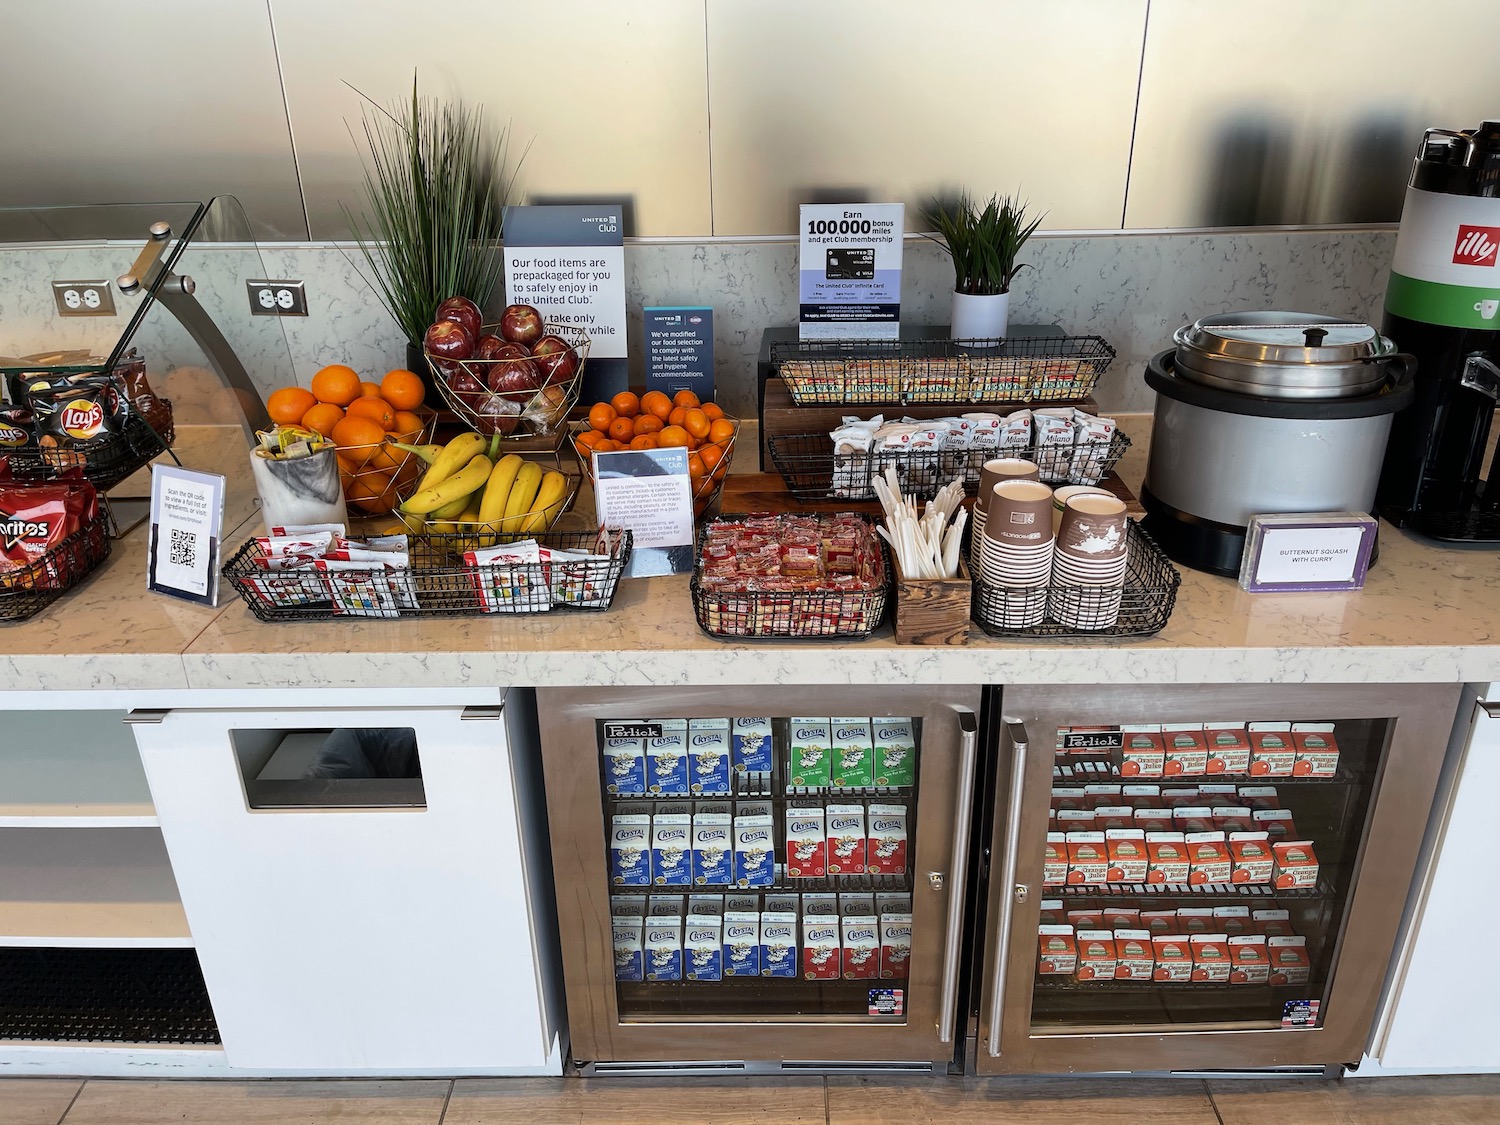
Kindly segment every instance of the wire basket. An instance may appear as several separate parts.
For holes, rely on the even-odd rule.
[[[861,517],[865,539],[860,546],[872,569],[862,588],[814,590],[733,589],[716,586],[705,575],[705,547],[715,526],[743,522],[747,516],[713,520],[700,532],[697,559],[690,585],[696,618],[704,632],[721,639],[858,638],[869,636],[880,625],[891,598],[893,568],[886,547],[874,534],[873,525]]]
[[[578,328],[549,321],[544,324],[544,334],[560,338],[570,347],[577,367],[570,377],[535,390],[496,393],[488,390],[491,376],[522,361],[516,359],[452,360],[423,352],[443,398],[460,420],[481,434],[523,437],[552,434],[562,426],[577,402],[583,385],[583,374],[591,345],[589,335]],[[483,327],[484,334],[500,335],[498,323]]]
[[[1128,522],[1127,546],[1128,558],[1122,587],[1049,586],[1031,587],[999,587],[986,582],[971,550],[970,567],[975,577],[971,619],[990,636],[1084,638],[1150,636],[1160,631],[1171,616],[1182,576],[1155,543],[1133,519]],[[1011,626],[1005,622],[1030,619],[1040,607],[1045,607],[1043,621],[1033,625]],[[1051,616],[1057,607],[1066,608],[1074,623],[1066,625]]]
[[[1002,456],[1035,460],[1046,483],[1096,484],[1112,472],[1132,442],[1118,429],[1109,440],[1068,446],[985,447],[957,450],[917,450],[903,449],[835,454],[833,440],[825,434],[780,435],[767,438],[771,459],[793,497],[803,503],[877,499],[872,480],[885,477],[887,468],[895,468],[904,493],[931,500],[950,480],[961,479],[968,494],[976,494],[985,461]]]
[[[222,573],[258,619],[265,622],[297,622],[348,619],[476,616],[493,613],[529,613],[560,609],[600,611],[609,609],[632,552],[632,533],[622,530],[616,549],[608,559],[474,566],[461,563],[464,547],[459,536],[449,545],[436,536],[411,540],[410,570],[367,570],[325,574],[311,569],[270,572],[259,566],[260,550],[254,538],[246,542],[224,566]],[[501,537],[503,542],[533,537],[540,546],[555,550],[592,551],[599,539],[595,533]]]
[[[892,405],[934,403],[977,404],[1086,399],[1117,353],[1108,343],[1098,336],[1039,337],[1011,337],[1003,340],[811,341],[772,345],[771,360],[797,405]]]
[[[110,556],[109,513],[104,500],[100,497],[98,512],[93,519],[24,568],[0,573],[0,621],[20,621],[32,617],[82,581]]]
[[[705,442],[689,454],[698,453],[707,448],[716,448],[719,452],[712,467],[705,466],[703,473],[691,478],[695,515],[701,518],[717,500],[722,492],[732,459],[740,428],[740,421],[725,417],[734,424],[734,432],[729,438],[716,442]],[[586,422],[574,429],[573,445],[585,475],[592,486],[595,482],[592,456],[595,451],[578,441],[579,436],[591,428]]]
[[[84,449],[31,447],[5,451],[14,477],[21,480],[42,481],[54,480],[70,470],[81,469],[84,477],[101,493],[111,489],[169,450],[175,439],[175,428],[169,399],[158,399],[166,414],[162,433],[153,428],[134,407],[128,411],[119,430],[107,439]]]

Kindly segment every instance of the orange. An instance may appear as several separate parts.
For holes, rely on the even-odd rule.
[[[690,477],[696,479],[703,477],[706,473],[707,469],[701,457],[698,453],[694,452],[689,455],[688,462]]]
[[[628,417],[617,417],[610,425],[608,429],[609,437],[615,441],[628,442],[634,435],[633,421]]]
[[[677,392],[673,397],[673,405],[685,408],[695,408],[701,405],[700,400],[696,394],[690,390],[685,389]]]
[[[380,395],[399,411],[414,411],[423,403],[425,396],[425,388],[419,376],[407,369],[394,369],[385,375],[380,385]]]
[[[628,444],[628,448],[634,450],[657,449],[659,444],[656,434],[642,434],[632,438]]]
[[[709,473],[714,473],[723,460],[724,452],[722,448],[717,445],[710,444],[703,447],[697,455]]]
[[[311,382],[311,389],[318,401],[346,407],[355,399],[361,396],[361,382],[357,373],[351,367],[336,364],[325,367],[316,373]]]
[[[701,409],[689,408],[684,415],[683,426],[692,436],[701,440],[709,436],[711,425],[710,421]]]
[[[591,428],[600,432],[607,432],[617,416],[612,406],[606,403],[596,403],[589,409],[588,420]]]
[[[685,429],[676,425],[668,425],[657,436],[660,447],[667,448],[680,447],[685,448],[690,445],[691,437]]]
[[[633,419],[633,426],[635,435],[654,434],[664,428],[664,422],[653,414],[644,413]]]
[[[641,398],[641,408],[643,412],[653,415],[666,422],[671,412],[673,405],[671,398],[660,391],[650,391]]]
[[[273,421],[280,424],[294,425],[300,423],[302,417],[317,401],[312,392],[300,387],[288,387],[277,390],[270,395],[266,402],[267,411]]]
[[[364,446],[375,446],[384,441],[386,436],[385,428],[374,419],[351,413],[333,427],[331,435],[336,445],[344,449],[353,449]]]
[[[676,426],[682,426],[685,420],[686,414],[688,408],[680,406],[672,408],[667,420],[669,425]]]
[[[347,413],[349,417],[367,417],[378,423],[384,432],[394,428],[396,423],[396,413],[389,404],[377,396],[363,396],[355,400],[349,405]]]
[[[591,449],[597,446],[602,439],[600,433],[592,429],[587,429],[575,435],[575,443],[586,448]]]
[[[345,499],[371,514],[384,514],[393,510],[397,503],[392,477],[384,472],[367,472],[353,478]]]
[[[325,403],[315,403],[302,416],[301,423],[304,427],[314,430],[326,437],[331,436],[333,429],[345,416],[345,412],[339,406]]]
[[[380,397],[381,391],[380,385],[371,381],[361,381],[360,385],[361,389],[361,397]]]
[[[641,401],[635,394],[629,391],[622,391],[614,396],[611,401],[611,406],[620,417],[634,418],[640,411]]]
[[[612,452],[621,450],[623,448],[621,443],[605,437],[594,446],[594,452]]]
[[[714,421],[725,417],[723,410],[714,403],[710,402],[701,404],[701,408],[711,421]]]
[[[390,430],[399,436],[403,442],[410,444],[419,438],[424,427],[424,421],[420,416],[410,410],[397,410],[395,416],[395,422]]]
[[[708,440],[714,443],[722,443],[733,437],[735,433],[735,427],[732,421],[723,418],[712,421],[708,435]]]

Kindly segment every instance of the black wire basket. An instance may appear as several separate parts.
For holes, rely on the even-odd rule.
[[[462,561],[463,552],[474,547],[471,536],[458,535],[448,544],[440,534],[410,540],[410,570],[361,570],[325,573],[312,569],[269,571],[260,566],[260,550],[254,538],[246,542],[224,566],[222,573],[259,620],[269,622],[383,618],[446,617],[542,612],[555,609],[603,612],[611,606],[632,551],[632,533],[622,530],[618,547],[608,559],[469,566]],[[592,533],[499,536],[500,542],[534,539],[540,546],[560,550],[593,552],[598,538]]]
[[[1001,587],[986,582],[971,549],[970,566],[974,576],[972,620],[990,636],[1080,638],[1152,636],[1164,627],[1174,608],[1182,576],[1161,550],[1133,519],[1128,522],[1127,546],[1128,558],[1122,587],[1053,586]],[[1053,615],[1063,610],[1072,623],[1065,623]],[[1041,615],[1037,624],[1017,624]]]
[[[793,497],[803,503],[814,503],[845,500],[875,500],[874,478],[884,479],[888,467],[896,470],[903,493],[930,500],[952,479],[962,479],[966,492],[976,494],[984,462],[993,458],[1012,457],[1033,460],[1040,466],[1042,479],[1049,484],[1096,484],[1112,472],[1132,443],[1119,429],[1109,440],[1069,446],[982,447],[958,450],[897,450],[835,454],[833,440],[826,434],[777,435],[767,438],[771,459]]]
[[[153,428],[136,409],[129,410],[120,429],[108,439],[84,450],[32,447],[6,452],[14,478],[22,480],[43,481],[53,480],[74,469],[81,469],[84,477],[101,493],[111,489],[169,450],[175,439],[175,425],[172,420],[170,400],[161,399],[168,420],[162,433]]]
[[[109,512],[101,497],[96,517],[24,568],[0,573],[0,621],[21,621],[34,616],[81,582],[110,556]]]

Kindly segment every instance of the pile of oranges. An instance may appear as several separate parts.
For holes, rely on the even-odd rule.
[[[388,372],[379,383],[361,380],[357,372],[344,364],[326,366],[314,375],[309,388],[285,387],[270,394],[266,408],[273,422],[313,430],[335,442],[346,502],[371,515],[390,513],[399,502],[397,491],[416,480],[423,466],[420,457],[397,448],[395,443],[412,444],[421,441],[429,419],[418,413],[426,396],[422,379],[409,370],[398,369]]]
[[[689,450],[688,462],[696,499],[708,498],[729,467],[737,426],[715,403],[704,403],[690,390],[681,390],[671,397],[660,391],[650,391],[640,397],[629,391],[620,392],[608,402],[596,402],[589,410],[587,427],[575,434],[574,441],[585,464],[591,466],[593,452],[681,447]]]

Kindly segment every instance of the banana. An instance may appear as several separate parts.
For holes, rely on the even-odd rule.
[[[405,513],[428,514],[459,499],[465,499],[485,482],[493,467],[483,452],[476,452],[464,467],[435,486],[421,488],[400,506]]]
[[[430,464],[419,485],[418,494],[434,488],[470,464],[473,457],[482,453],[486,445],[486,438],[476,433],[466,433],[451,440]]]
[[[545,475],[526,519],[522,522],[521,531],[529,533],[545,531],[556,509],[561,503],[567,489],[567,477],[559,471],[548,471]]]
[[[441,453],[444,447],[439,445],[416,445],[401,443],[391,443],[394,448],[413,454],[420,458],[430,466]]]
[[[429,514],[429,520],[452,520],[460,516],[467,506],[471,495],[461,496],[451,502],[440,507]]]
[[[537,494],[542,480],[542,470],[536,462],[526,462],[521,467],[505,505],[502,527],[507,532],[518,530],[525,523],[518,518],[528,513]]]
[[[525,462],[519,455],[509,454],[499,460],[490,475],[484,490],[479,516],[480,522],[491,522],[504,514],[510,493]]]

